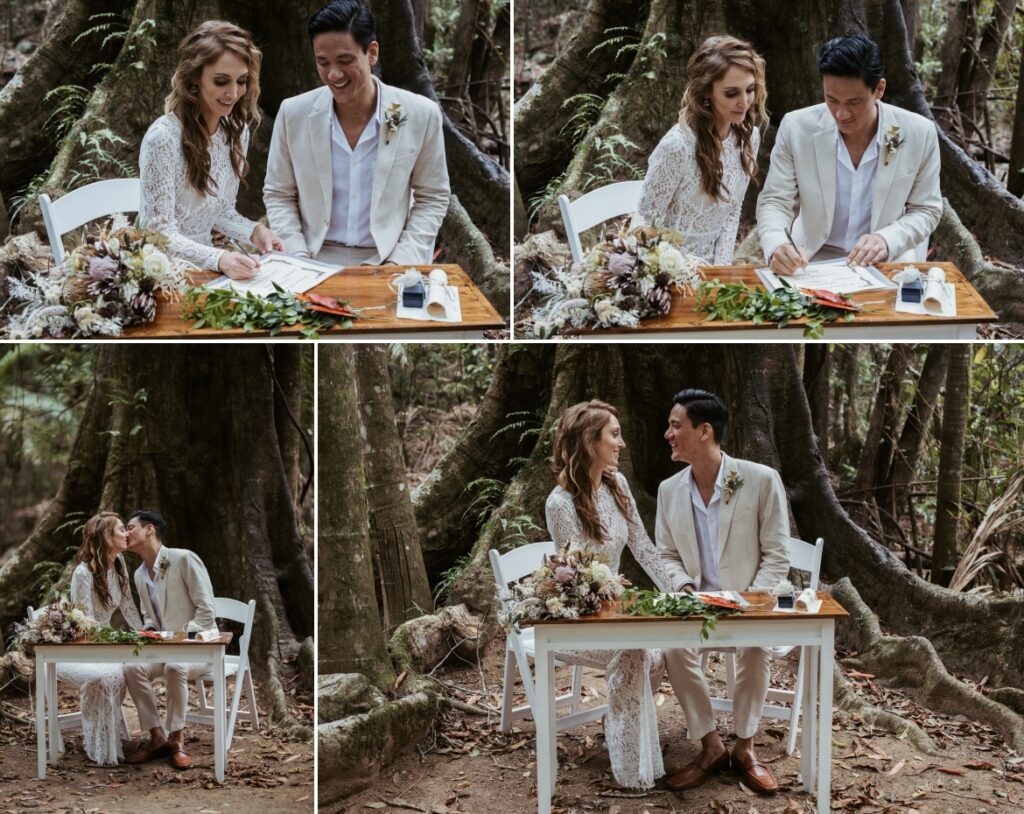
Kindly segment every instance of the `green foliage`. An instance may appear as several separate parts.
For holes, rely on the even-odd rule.
[[[63,139],[84,111],[91,92],[88,88],[78,85],[62,85],[54,88],[47,93],[43,99],[44,104],[55,104],[54,109],[44,124],[44,129],[52,133],[59,139]]]
[[[677,594],[664,594],[658,591],[629,588],[622,596],[622,610],[632,616],[652,616],[686,618],[693,616],[702,617],[700,637],[707,640],[711,631],[715,629],[718,619],[724,616],[737,615],[740,611],[706,604],[695,595],[687,593]]]
[[[140,654],[146,642],[146,638],[141,636],[138,632],[131,630],[120,630],[106,625],[102,625],[95,628],[91,631],[91,639],[98,642],[117,644],[134,644],[133,654],[137,656]]]
[[[614,132],[605,135],[595,134],[590,145],[591,154],[588,168],[581,186],[582,193],[624,177],[630,179],[641,179],[644,173],[639,165],[623,154],[628,150],[639,150],[638,145],[623,134]]]
[[[128,144],[126,140],[110,129],[102,119],[96,119],[94,123],[100,126],[91,132],[83,127],[77,134],[78,144],[82,151],[77,160],[76,168],[69,176],[68,189],[74,189],[92,182],[109,178],[112,172],[121,177],[130,177],[136,173],[131,165],[115,156],[112,149]]]
[[[781,329],[792,319],[806,319],[803,336],[810,339],[820,339],[824,333],[824,323],[839,320],[852,321],[855,313],[835,309],[813,303],[811,299],[794,287],[784,286],[773,292],[768,292],[760,288],[751,288],[742,283],[725,284],[716,279],[699,284],[696,293],[696,311],[709,314],[705,321],[751,321],[756,325],[775,321]]]
[[[319,331],[335,327],[345,329],[352,327],[352,320],[308,310],[293,295],[274,283],[275,292],[263,298],[247,291],[244,296],[230,287],[226,289],[212,289],[202,286],[188,288],[183,302],[182,319],[196,320],[193,328],[207,327],[217,329],[240,327],[247,333],[260,329],[268,329],[271,336],[276,336],[283,328],[301,325],[301,337],[316,340]]]
[[[492,378],[495,353],[493,346],[479,344],[395,343],[390,346],[390,372],[396,412],[400,412],[412,406],[425,406],[449,410],[458,404],[477,403],[482,400]]]
[[[453,585],[461,578],[472,559],[471,554],[465,554],[457,559],[454,565],[450,568],[442,572],[438,581],[434,588],[435,606],[439,607],[445,604],[449,593]]]

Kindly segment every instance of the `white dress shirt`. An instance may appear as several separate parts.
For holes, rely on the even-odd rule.
[[[860,237],[871,232],[871,218],[876,174],[880,152],[879,145],[880,136],[878,132],[868,145],[857,167],[855,167],[844,139],[836,126],[836,198],[831,230],[821,251],[844,255],[848,254]]]
[[[324,240],[355,247],[374,247],[375,243],[370,230],[371,203],[375,166],[381,129],[381,93],[375,77],[376,110],[361,134],[355,148],[351,148],[334,111],[331,115],[332,182],[331,220]]]
[[[716,479],[713,493],[709,503],[705,505],[691,470],[691,500],[701,568],[701,583],[697,589],[704,591],[716,591],[721,589],[718,568],[719,557],[718,542],[719,519],[724,473],[724,455]]]
[[[156,567],[156,577],[151,576],[149,566],[144,566],[143,571],[145,584],[150,600],[158,630],[163,630],[162,610],[160,602],[158,581],[160,580],[159,568],[160,557],[158,556],[154,564]]]

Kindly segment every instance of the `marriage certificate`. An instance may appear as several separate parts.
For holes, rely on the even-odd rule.
[[[341,270],[341,267],[279,253],[270,253],[260,257],[260,267],[251,278],[243,280],[234,279],[223,275],[207,285],[209,289],[231,288],[243,296],[249,292],[262,298],[274,293],[274,283],[286,291],[297,294],[306,292]]]
[[[757,273],[762,282],[769,291],[773,291],[779,287],[782,279],[792,286],[802,289],[818,289],[830,291],[837,294],[854,294],[868,291],[892,289],[897,287],[877,269],[872,266],[854,266],[832,263],[813,263],[798,270],[796,274],[782,278],[766,268],[757,269]]]

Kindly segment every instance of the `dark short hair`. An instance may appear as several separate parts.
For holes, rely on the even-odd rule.
[[[720,445],[724,441],[728,420],[728,410],[722,399],[709,391],[691,388],[678,392],[674,397],[674,402],[684,408],[692,426],[696,428],[703,423],[708,423],[712,428],[715,441]]]
[[[129,518],[129,522],[137,519],[143,525],[151,525],[155,528],[158,539],[163,540],[165,536],[166,528],[166,523],[164,519],[158,512],[140,509],[133,512]]]
[[[843,77],[859,77],[871,90],[875,89],[884,75],[883,62],[881,49],[873,40],[862,34],[832,38],[822,46],[818,54],[817,63],[820,75],[829,75]]]
[[[333,31],[342,32],[349,32],[365,53],[372,42],[377,40],[375,32],[375,19],[369,7],[360,0],[335,0],[316,12],[310,18],[308,24],[308,32],[311,42],[316,35]]]

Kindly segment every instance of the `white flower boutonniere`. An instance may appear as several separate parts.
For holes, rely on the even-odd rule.
[[[739,488],[743,485],[744,481],[736,470],[730,470],[724,479],[723,488],[725,495],[725,503],[728,504],[730,500]]]
[[[893,125],[886,131],[884,140],[885,156],[885,165],[888,165],[891,158],[895,157],[899,149],[905,142],[905,137],[902,135],[900,126]]]
[[[386,112],[384,117],[386,130],[385,131],[385,143],[388,144],[391,138],[407,120],[407,116],[403,115],[401,111],[401,105],[396,102],[390,105]]]

